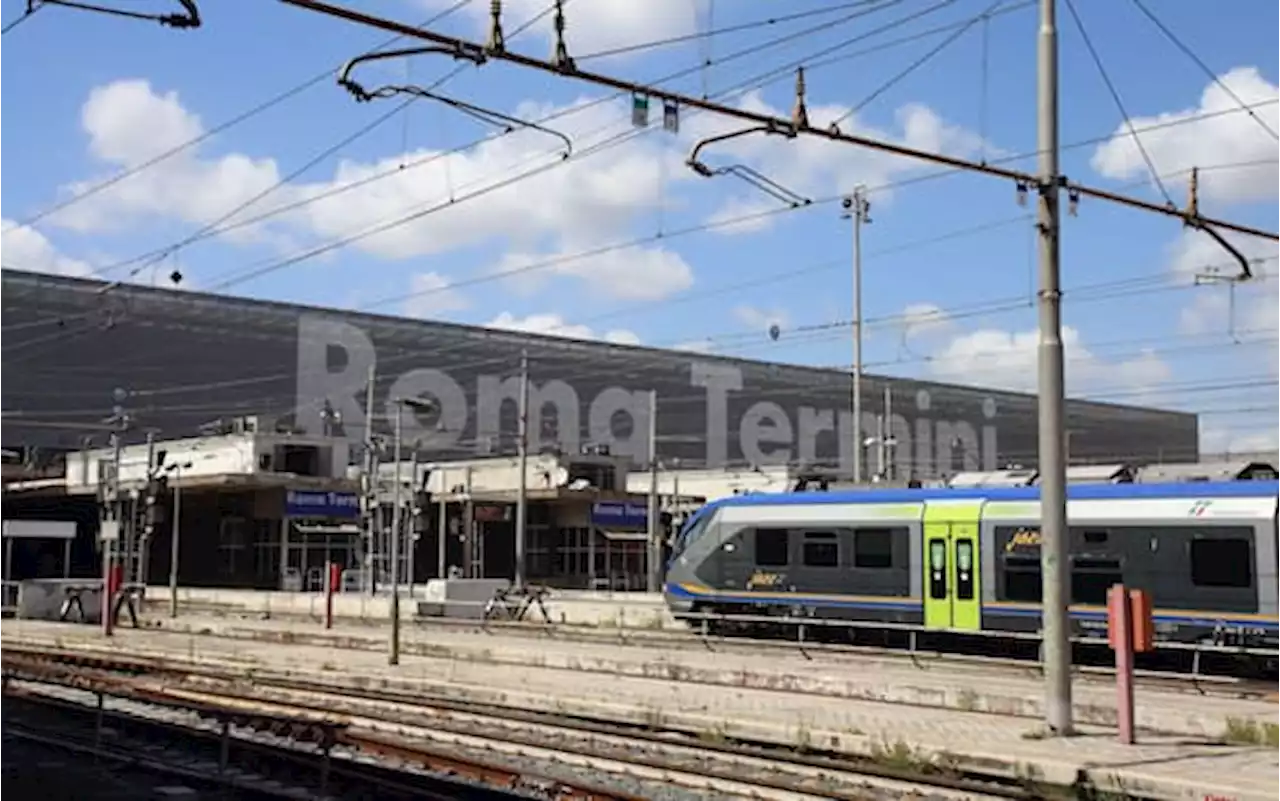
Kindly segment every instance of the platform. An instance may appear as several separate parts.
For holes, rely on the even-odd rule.
[[[1263,701],[1230,701],[1171,693],[1139,699],[1139,709],[1182,707],[1207,721],[1223,719],[1226,706],[1273,727],[1236,725],[1235,730],[1197,736],[1144,733],[1136,746],[1119,746],[1110,727],[1085,724],[1079,737],[1044,739],[1036,721],[1023,717],[770,688],[695,683],[669,672],[648,677],[601,671],[589,661],[610,658],[606,646],[430,630],[406,632],[402,665],[389,669],[383,652],[308,644],[317,627],[235,624],[247,639],[151,630],[121,630],[108,642],[92,627],[16,621],[3,625],[3,644],[26,642],[82,649],[108,649],[208,662],[218,662],[332,683],[398,688],[486,702],[640,722],[688,731],[814,747],[885,759],[941,762],[955,767],[980,766],[984,771],[1061,785],[1087,782],[1100,790],[1160,799],[1258,801],[1277,797],[1277,753],[1275,744],[1227,744],[1244,729],[1266,732],[1257,739],[1274,738],[1275,707]],[[691,652],[649,657],[648,662],[702,669],[711,663],[724,671],[763,670],[763,658],[778,675],[831,675],[840,665],[791,656],[747,657],[712,653],[695,660]],[[1040,693],[1036,681],[987,677],[973,671],[930,678],[934,692],[979,695],[995,682],[1003,694]],[[843,670],[845,682],[874,681],[887,688],[908,680],[886,663],[871,669]],[[1080,687],[1078,703],[1106,705],[1106,690]],[[642,664],[644,655],[613,648],[613,661]],[[335,631],[344,638],[367,639],[378,632]],[[198,629],[231,624],[193,619],[187,621]],[[281,632],[293,630],[293,644],[283,649]]]
[[[660,593],[554,590],[544,604],[553,623],[591,627],[636,628],[687,630],[686,626],[676,621],[667,609]],[[182,608],[188,611],[270,616],[322,618],[326,601],[321,593],[284,592],[203,588],[179,588],[179,600]],[[336,619],[354,621],[385,621],[389,614],[389,599],[385,596],[370,596],[360,593],[340,593],[334,596],[334,614]],[[169,587],[149,586],[147,590],[147,609],[168,610]],[[411,619],[417,616],[417,601],[424,599],[424,585],[417,585],[417,594],[403,598],[400,607],[401,618]]]

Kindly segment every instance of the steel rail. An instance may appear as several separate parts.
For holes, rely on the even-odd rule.
[[[435,618],[419,624],[422,629],[440,624],[456,629],[531,638],[545,637],[564,642],[599,645],[617,644],[623,647],[659,646],[749,654],[767,653],[798,654],[811,662],[819,655],[834,660],[884,659],[924,668],[942,665],[1041,676],[1041,669],[1032,656],[984,656],[917,647],[863,646],[799,640],[777,640],[706,633],[649,630],[645,628],[594,628],[556,624],[484,623]],[[1258,697],[1275,695],[1275,683],[1256,678],[1199,672],[1199,660],[1192,650],[1194,671],[1187,673],[1176,670],[1139,669],[1135,674],[1139,687],[1233,697]],[[383,642],[377,637],[363,637],[357,646],[355,636],[331,632],[286,630],[221,630],[210,628],[199,635],[232,640],[273,641],[277,631],[293,645],[313,645],[351,650],[381,649]],[[1075,664],[1074,676],[1084,682],[1112,682],[1115,677],[1115,668],[1104,664]],[[1275,651],[1221,649],[1198,651],[1202,654],[1221,656],[1269,656],[1280,661]],[[159,629],[171,633],[189,633],[167,625]],[[403,649],[412,650],[412,642],[406,642]]]
[[[11,680],[65,687],[143,704],[189,712],[202,718],[233,719],[239,727],[280,737],[295,743],[311,743],[313,732],[274,726],[281,709],[290,708],[298,718],[334,717],[332,709],[279,704],[242,691],[188,693],[178,694],[145,684],[147,677],[135,675],[112,680],[96,670],[94,676],[82,675],[73,680],[53,666],[28,662],[23,665],[5,664],[6,685]],[[565,801],[643,801],[642,797],[581,782],[572,782],[508,767],[497,761],[464,757],[452,750],[429,747],[400,738],[350,730],[345,724],[328,745],[348,748],[384,761],[388,756],[419,769],[463,779],[500,792],[516,792],[522,787],[553,788],[553,797]],[[109,713],[156,727],[176,728],[195,736],[209,732],[168,721],[147,718],[116,710]],[[278,750],[269,745],[236,737],[237,747]],[[71,703],[57,698],[44,697],[41,702],[64,705]],[[334,762],[344,762],[339,756],[330,760],[328,770],[332,772]],[[24,698],[33,699],[37,693],[23,693]],[[436,798],[455,797],[422,792]],[[349,713],[339,717],[349,719]]]
[[[762,760],[790,770],[819,770],[831,777],[838,773],[851,784],[873,779],[935,789],[1014,799],[1041,797],[1045,787],[1030,787],[1018,781],[965,769],[958,763],[939,766],[933,763],[905,766],[864,758],[800,752],[782,746],[721,738],[722,742],[689,739],[689,731],[663,728],[657,720],[652,726],[629,725],[555,713],[535,712],[498,705],[431,696],[427,694],[342,687],[294,678],[279,679],[257,671],[248,686],[233,668],[210,669],[206,666],[199,674],[214,687],[193,692],[176,689],[166,695],[170,704],[186,701],[239,708],[255,704],[276,714],[286,709],[296,716],[323,715],[335,708],[350,710],[357,702],[381,707],[365,714],[384,723],[451,731],[461,736],[547,749],[548,732],[557,731],[587,736],[566,753],[581,755],[596,750],[595,758],[629,763],[669,773],[682,773],[682,761],[649,757],[628,750],[625,754],[600,749],[599,738],[615,738],[671,749],[680,748],[697,755],[698,774],[770,789],[804,793],[802,782],[813,775],[783,779],[742,776],[742,763],[712,769],[707,760]],[[449,715],[471,716],[507,727],[500,734],[488,733],[448,720]],[[354,715],[342,737],[362,737]],[[828,788],[818,795],[831,798],[865,798],[864,794],[841,795]],[[523,736],[509,729],[513,723],[525,725],[531,731]],[[121,667],[129,672],[138,669],[138,661],[125,659]],[[170,675],[193,672],[175,665],[167,669]],[[296,701],[296,694],[311,695],[311,702]],[[62,679],[52,671],[46,679],[55,684]],[[131,675],[125,682],[145,681],[145,676]],[[11,661],[6,648],[4,662]]]

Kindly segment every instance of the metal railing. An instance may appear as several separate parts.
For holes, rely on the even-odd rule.
[[[16,613],[18,604],[19,588],[20,582],[15,580],[6,580],[0,583],[0,612],[11,615]]]

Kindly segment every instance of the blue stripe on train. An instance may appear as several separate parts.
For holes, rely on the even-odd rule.
[[[665,587],[666,594],[682,599],[763,606],[774,605],[808,605],[817,607],[922,613],[922,605],[918,602],[890,600],[876,601],[829,598],[815,598],[803,595],[771,597],[767,599],[746,595],[693,593],[678,585],[670,584]],[[1280,622],[1273,620],[1224,616],[1211,618],[1173,614],[1161,614],[1154,617],[1154,622],[1191,626],[1212,626],[1216,624],[1257,628],[1267,631],[1280,631]],[[982,609],[984,616],[1037,617],[1040,611],[1035,608],[997,607],[984,605]],[[1070,610],[1073,619],[1106,622],[1106,610]]]

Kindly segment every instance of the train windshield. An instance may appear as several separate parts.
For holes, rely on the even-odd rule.
[[[674,550],[676,555],[680,553],[705,532],[706,529],[712,515],[707,513],[696,514],[689,522],[679,537]]]

